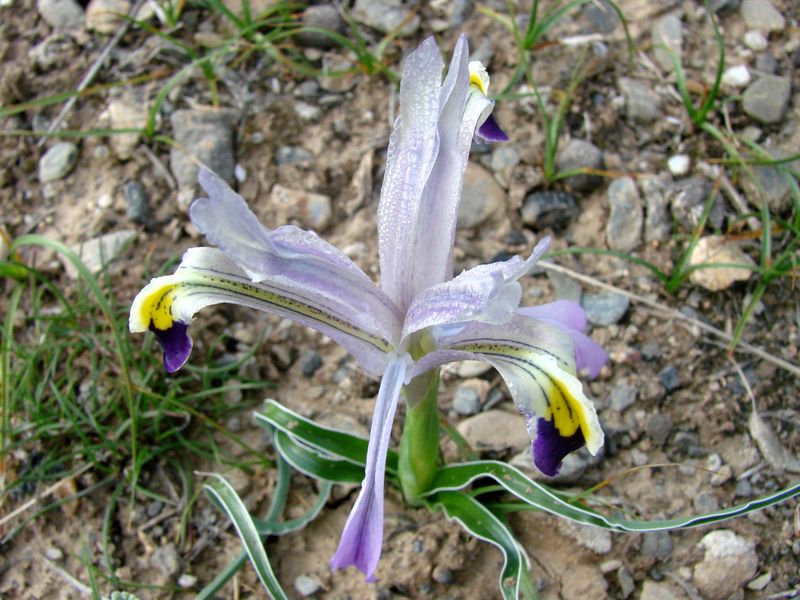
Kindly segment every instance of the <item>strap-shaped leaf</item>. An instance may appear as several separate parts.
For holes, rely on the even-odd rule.
[[[330,455],[346,460],[363,467],[366,461],[368,440],[336,430],[323,427],[272,400],[266,400],[263,411],[255,413],[256,422],[261,425],[274,427],[290,435],[311,447]],[[387,473],[394,475],[397,471],[398,456],[396,451],[389,450],[386,465]]]
[[[507,524],[477,500],[465,494],[451,491],[442,491],[430,497],[429,502],[433,508],[441,508],[449,520],[454,520],[472,535],[497,547],[504,554],[504,566],[499,577],[499,587],[504,600],[517,600],[522,592],[528,597],[532,597],[529,570],[529,562],[526,554],[516,541]]]
[[[288,600],[272,570],[261,538],[254,522],[239,496],[225,478],[217,474],[209,474],[210,480],[203,486],[226,512],[234,525],[258,576],[267,593],[275,600]]]
[[[342,460],[333,459],[322,456],[319,452],[304,446],[291,436],[282,431],[274,430],[273,441],[276,449],[291,466],[308,476],[326,481],[332,481],[338,483],[360,483],[364,478],[364,467]]]
[[[461,490],[477,479],[488,477],[493,479],[506,490],[532,507],[572,520],[612,530],[641,532],[673,529],[700,526],[744,515],[750,512],[770,506],[800,495],[800,483],[796,483],[780,491],[752,501],[703,515],[660,520],[631,520],[602,514],[581,504],[572,503],[565,499],[566,495],[556,493],[529,478],[513,466],[497,461],[478,461],[442,467],[438,472],[428,497],[438,497],[440,492]]]

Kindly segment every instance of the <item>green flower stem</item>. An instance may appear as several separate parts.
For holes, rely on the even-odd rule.
[[[438,400],[439,369],[435,369],[427,374],[417,377],[405,387],[406,403],[405,423],[400,445],[398,470],[401,486],[406,502],[412,506],[422,505],[421,495],[429,490],[436,474],[439,445],[439,423]]]

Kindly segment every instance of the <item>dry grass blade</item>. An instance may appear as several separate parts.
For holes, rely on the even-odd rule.
[[[732,336],[717,328],[683,314],[678,311],[636,294],[586,275],[581,274],[569,268],[547,261],[540,261],[536,264],[545,269],[564,274],[574,279],[595,287],[623,295],[635,302],[649,306],[658,312],[670,318],[685,321],[729,343],[734,340]],[[773,355],[763,349],[743,341],[739,341],[734,351],[747,352],[774,364],[795,376],[800,378],[800,366]]]

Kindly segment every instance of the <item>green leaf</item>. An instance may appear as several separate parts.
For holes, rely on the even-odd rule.
[[[507,524],[480,502],[465,494],[449,491],[442,491],[431,497],[429,501],[433,508],[441,508],[448,519],[456,521],[472,535],[497,547],[504,554],[504,565],[499,580],[499,586],[504,600],[515,600],[521,597],[520,592],[526,592],[522,597],[535,598],[530,580],[528,558],[524,551],[516,541]]]
[[[280,455],[297,470],[311,477],[328,481],[333,481],[339,483],[360,483],[364,477],[364,467],[350,462],[328,458],[319,454],[319,450],[315,451],[304,446],[291,436],[282,431],[275,430],[273,442]]]
[[[225,478],[217,474],[208,474],[211,480],[204,485],[204,489],[209,492],[225,511],[233,523],[245,548],[247,554],[264,588],[271,597],[277,600],[288,600],[288,599],[272,571],[266,552],[258,531],[254,522],[239,496]]]
[[[256,422],[263,426],[274,427],[326,455],[340,458],[363,467],[366,462],[368,440],[339,431],[319,426],[312,421],[282,406],[274,400],[267,400],[262,413],[255,412]],[[395,476],[397,472],[398,458],[397,452],[389,449],[386,466],[387,474]]]
[[[660,520],[634,520],[604,515],[588,507],[584,503],[565,494],[559,494],[529,478],[516,468],[498,461],[478,461],[447,466],[439,470],[427,497],[437,497],[440,492],[462,490],[476,480],[488,477],[493,479],[506,490],[533,508],[541,510],[575,521],[617,531],[637,532],[667,530],[705,525],[740,516],[787,500],[800,495],[800,483],[796,483],[784,489],[764,497],[728,508],[701,515]]]

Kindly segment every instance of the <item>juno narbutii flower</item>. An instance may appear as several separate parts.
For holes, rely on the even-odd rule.
[[[285,316],[320,331],[344,346],[370,375],[382,377],[370,433],[364,482],[331,563],[335,569],[355,565],[372,581],[380,556],[383,534],[384,469],[393,420],[401,394],[411,409],[420,399],[420,382],[443,363],[467,359],[485,360],[501,373],[519,410],[527,416],[534,463],[544,474],[555,475],[565,455],[585,445],[593,455],[602,446],[603,435],[592,403],[586,398],[576,374],[580,368],[595,376],[607,358],[605,352],[582,332],[587,321],[579,305],[565,300],[537,307],[519,308],[522,292],[518,279],[529,272],[550,243],[542,239],[530,256],[474,267],[453,278],[453,249],[457,212],[469,150],[474,139],[486,142],[507,139],[491,116],[493,102],[487,98],[488,76],[480,63],[469,63],[466,38],[457,42],[446,77],[442,81],[443,63],[435,40],[429,39],[405,59],[400,91],[400,113],[390,139],[378,213],[381,282],[379,288],[346,255],[311,232],[289,225],[270,230],[262,226],[241,197],[216,175],[203,168],[198,178],[208,197],[197,200],[189,210],[192,222],[216,248],[193,248],[187,251],[175,274],[154,279],[135,298],[130,315],[130,331],[153,331],[162,344],[166,369],[174,372],[185,363],[192,348],[187,328],[200,308],[219,303],[234,303]]]

